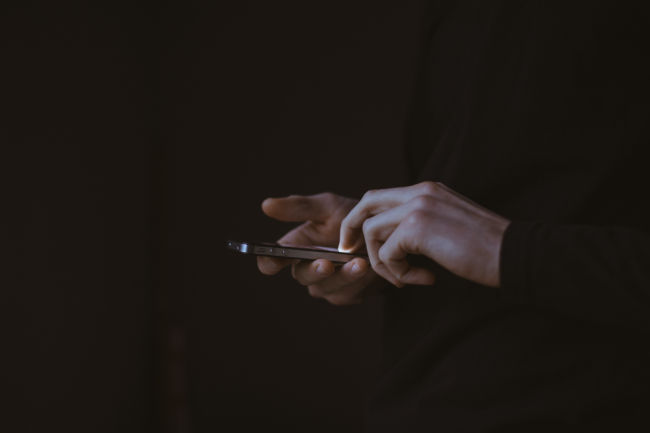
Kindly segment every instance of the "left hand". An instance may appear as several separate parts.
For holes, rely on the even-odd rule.
[[[458,276],[486,286],[496,287],[500,285],[499,265],[501,244],[504,233],[510,221],[484,208],[440,183],[424,182],[412,186],[370,191],[365,194],[362,199],[346,216],[341,225],[339,250],[354,251],[362,247],[365,242],[372,268],[378,274],[399,288],[406,284],[431,285],[435,278],[431,271],[410,266],[406,259],[407,254],[424,255]]]

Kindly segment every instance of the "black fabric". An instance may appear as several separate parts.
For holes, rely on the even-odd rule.
[[[650,428],[650,334],[650,212],[645,150],[650,143],[650,91],[647,52],[650,13],[642,2],[583,1],[567,2],[473,0],[440,3],[431,10],[429,40],[408,137],[407,154],[415,179],[439,181],[512,220],[502,244],[502,285],[498,290],[471,283],[434,266],[438,279],[434,286],[387,290],[384,317],[384,371],[368,406],[368,432],[429,432],[646,431]]]
[[[633,331],[650,332],[650,234],[623,227],[601,227],[520,222],[514,222],[506,232],[502,248],[503,262],[501,293],[504,299],[516,303],[537,305],[553,309],[567,315],[607,325],[626,327]]]

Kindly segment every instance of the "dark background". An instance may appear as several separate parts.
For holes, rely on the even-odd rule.
[[[18,6],[3,6],[1,20],[0,150],[2,270],[0,284],[2,431],[132,432],[141,431],[246,431],[281,428],[285,431],[360,431],[364,397],[376,372],[380,325],[380,298],[359,306],[339,308],[312,298],[285,273],[269,278],[258,273],[253,259],[228,253],[222,245],[227,238],[274,240],[292,226],[267,219],[258,208],[264,197],[330,191],[356,197],[368,189],[405,183],[401,146],[418,56],[423,2],[355,1],[310,2],[257,0],[232,2],[23,2]]]

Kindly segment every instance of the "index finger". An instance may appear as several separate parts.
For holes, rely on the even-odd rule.
[[[288,222],[299,222],[310,221],[321,222],[325,221],[331,212],[330,206],[331,196],[328,192],[307,196],[298,195],[294,195],[278,198],[267,198],[262,203],[262,209],[265,214],[277,220]]]
[[[348,214],[343,220],[341,224],[340,234],[339,251],[346,252],[353,252],[362,246],[362,240],[361,231],[365,220],[386,210],[397,206],[419,195],[430,194],[430,186],[427,182],[411,186],[378,190],[373,190],[366,192],[360,201]]]

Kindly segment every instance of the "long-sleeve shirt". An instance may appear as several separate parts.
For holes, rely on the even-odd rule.
[[[511,220],[501,247],[501,287],[490,288],[466,281],[429,262],[438,277],[435,286],[390,289],[386,295],[384,321],[384,370],[368,406],[368,431],[404,432],[650,431],[650,172],[645,150],[650,146],[650,11],[644,2],[586,1],[432,1],[412,116],[408,126],[407,154],[413,180],[436,180]]]

